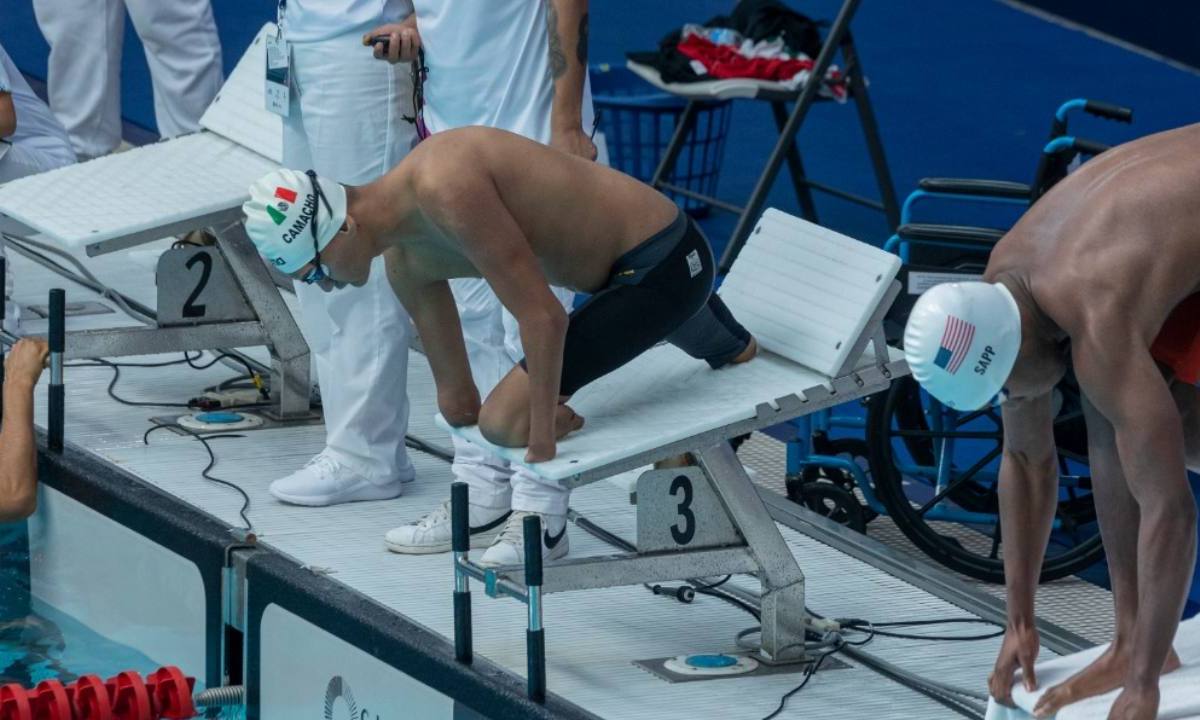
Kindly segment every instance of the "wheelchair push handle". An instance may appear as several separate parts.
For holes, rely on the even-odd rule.
[[[1083,110],[1088,113],[1094,116],[1119,122],[1126,123],[1131,123],[1133,119],[1133,109],[1100,101],[1086,100]]]
[[[1098,155],[1108,150],[1110,146],[1098,142],[1072,136],[1064,136],[1048,142],[1043,151],[1045,155],[1052,156],[1072,155],[1077,154]]]

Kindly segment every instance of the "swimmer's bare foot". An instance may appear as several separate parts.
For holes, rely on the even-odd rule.
[[[654,462],[654,469],[671,469],[691,466],[697,464],[690,452],[685,454]]]
[[[1034,709],[1034,715],[1038,718],[1052,717],[1065,706],[1088,698],[1107,693],[1123,686],[1128,669],[1129,657],[1128,653],[1114,653],[1111,648],[1089,665],[1062,683],[1049,689],[1039,700]],[[1164,664],[1163,675],[1180,668],[1181,664],[1179,657],[1172,648]]]
[[[758,352],[758,344],[755,338],[752,335],[746,348],[729,363],[732,364],[739,364],[747,362],[755,357]]]
[[[556,439],[561,439],[570,433],[581,429],[584,425],[584,418],[573,411],[570,407],[565,404],[559,404],[556,411],[555,421]]]

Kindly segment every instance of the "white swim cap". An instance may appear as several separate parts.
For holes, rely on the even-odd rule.
[[[250,187],[250,199],[242,205],[246,216],[245,226],[248,235],[264,258],[284,274],[291,274],[313,260],[315,254],[310,224],[315,212],[317,216],[317,247],[323,250],[338,232],[346,217],[346,193],[344,187],[336,182],[315,178],[324,200],[319,199],[307,174],[289,169],[271,171]]]
[[[1003,284],[981,282],[942,283],[923,293],[912,309],[904,334],[904,350],[912,375],[930,394],[951,408],[968,411],[980,408],[1002,389],[1017,358],[1021,340],[1021,322],[1019,309],[1009,290]]]

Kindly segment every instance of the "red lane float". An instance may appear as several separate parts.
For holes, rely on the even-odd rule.
[[[71,701],[66,687],[59,680],[47,680],[38,684],[29,694],[35,720],[73,720],[73,711]]]
[[[68,687],[68,692],[71,698],[74,712],[74,720],[114,720],[112,712],[112,701],[107,686],[97,675],[85,675],[77,680],[73,685]]]
[[[33,715],[27,692],[23,687],[17,684],[0,686],[0,720],[32,720]]]
[[[113,720],[157,720],[151,701],[151,696],[147,687],[141,676],[132,671],[126,671],[109,679],[106,684],[112,699]]]
[[[0,720],[191,720],[199,715],[193,701],[194,678],[186,677],[177,667],[163,667],[143,678],[134,671],[122,672],[104,682],[96,675],[84,675],[67,687],[57,680],[45,680],[32,689],[27,689],[17,684],[0,686]]]
[[[154,720],[162,719],[169,720],[187,720],[198,715],[193,700],[194,679],[186,677],[178,667],[168,666],[159,669],[147,677],[147,685],[150,689],[153,700],[155,712]]]

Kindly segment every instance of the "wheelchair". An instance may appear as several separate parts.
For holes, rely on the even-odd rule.
[[[817,512],[861,532],[878,515],[888,515],[909,540],[935,561],[964,574],[988,582],[1003,583],[1003,537],[1000,525],[997,486],[1003,431],[998,404],[969,413],[952,411],[921,390],[912,377],[904,377],[857,409],[842,407],[810,419],[788,438],[788,497]],[[917,207],[936,202],[1002,204],[1019,211],[1034,203],[1069,172],[1073,164],[1104,152],[1108,146],[1068,134],[1068,116],[1077,109],[1099,118],[1131,122],[1132,110],[1087,100],[1071,100],[1058,108],[1031,183],[927,177],[904,203],[900,227],[883,247],[900,255],[905,264],[900,279],[907,287],[887,320],[889,342],[898,342],[918,293],[939,282],[979,277],[985,267],[990,249],[1007,231],[1001,228],[916,222]],[[1059,458],[1059,503],[1041,577],[1043,582],[1078,573],[1101,560],[1103,553],[1088,474],[1086,434],[1078,385],[1069,374],[1054,391],[1057,410],[1054,426]],[[832,437],[831,431],[851,429],[862,437]]]

